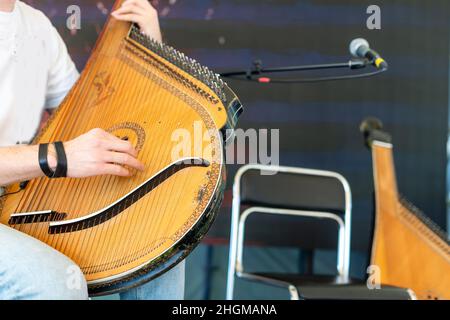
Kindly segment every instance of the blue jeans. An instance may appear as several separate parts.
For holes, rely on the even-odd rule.
[[[4,225],[0,224],[0,300],[35,299],[81,300],[88,299],[87,287],[85,279],[79,267],[67,257],[49,246],[23,233],[17,231]],[[167,273],[148,283],[120,294],[121,299],[160,300],[170,299],[179,300],[184,298],[185,263],[183,261]]]

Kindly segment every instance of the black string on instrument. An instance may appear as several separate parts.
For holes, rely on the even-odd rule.
[[[262,62],[259,60],[254,61],[252,68],[245,70],[230,71],[221,73],[222,77],[244,81],[248,81],[262,83],[309,83],[352,79],[370,77],[381,73],[387,70],[387,67],[374,70],[376,71],[355,74],[351,74],[335,76],[326,76],[310,78],[267,77],[264,75],[274,73],[288,73],[305,71],[318,70],[341,69],[349,69],[353,70],[357,69],[361,69],[373,64],[373,61],[365,59],[354,59],[346,62],[338,63],[320,64],[312,65],[292,66],[272,68],[262,68]]]

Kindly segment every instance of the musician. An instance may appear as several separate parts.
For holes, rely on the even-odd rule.
[[[5,186],[12,183],[44,176],[38,162],[38,146],[18,145],[30,141],[36,132],[44,109],[54,110],[69,91],[79,75],[62,39],[47,17],[41,12],[20,1],[12,0],[0,0],[0,186]],[[0,299],[88,299],[85,278],[79,268],[71,260],[47,245],[37,240],[4,225],[0,224]],[[125,165],[138,170],[143,170],[143,164],[136,159],[137,152],[129,142],[120,139],[100,129],[94,129],[76,138],[63,143],[68,163],[67,176],[80,178],[98,175],[108,175],[129,176],[130,172]],[[184,294],[184,262],[171,271],[151,282],[121,294],[121,299],[182,299]],[[161,42],[161,36],[157,13],[147,0],[126,0],[120,8],[111,14],[118,20],[134,22],[140,26],[142,32]],[[55,170],[57,162],[54,147],[50,143],[47,158],[50,169]]]

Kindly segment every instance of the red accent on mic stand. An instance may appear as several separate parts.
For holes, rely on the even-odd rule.
[[[272,80],[270,78],[266,77],[260,77],[259,79],[258,77],[258,82],[261,83],[268,83]]]

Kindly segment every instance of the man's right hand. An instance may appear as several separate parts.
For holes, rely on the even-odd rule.
[[[68,166],[67,177],[78,177],[76,178],[103,175],[129,176],[133,174],[129,168],[133,168],[141,171],[144,170],[144,165],[136,158],[138,153],[130,142],[122,140],[111,134],[101,129],[96,128],[72,140],[63,143],[66,154]],[[55,150],[50,148],[48,158],[49,165],[54,171],[57,163]]]

